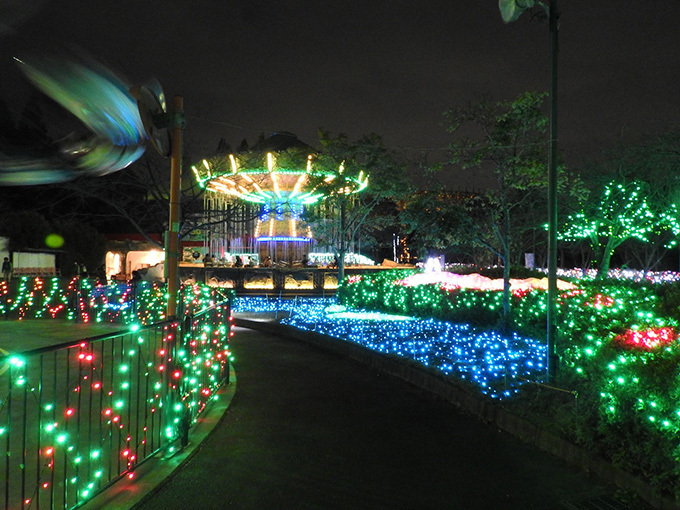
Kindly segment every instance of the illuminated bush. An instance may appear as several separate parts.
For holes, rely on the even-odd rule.
[[[74,320],[82,322],[112,322],[124,324],[138,323],[151,324],[165,319],[167,297],[164,286],[149,282],[139,282],[135,285],[124,283],[108,285],[98,285],[96,280],[75,278],[68,280],[57,278],[35,278],[21,277],[12,289],[4,281],[0,283],[0,316],[15,319],[51,319]],[[233,292],[225,289],[218,290],[205,285],[182,286],[178,315],[201,309],[212,303],[226,299]]]
[[[562,362],[556,384],[579,396],[575,407],[573,402],[544,408],[519,396],[518,400],[541,409],[541,419],[548,423],[558,421],[554,426],[570,439],[611,460],[617,465],[648,480],[661,492],[675,494],[680,500],[680,344],[678,340],[678,319],[680,315],[680,285],[610,280],[604,282],[580,281],[576,289],[560,292],[558,299],[559,336],[556,348]],[[479,326],[494,327],[499,316],[501,291],[447,290],[440,285],[406,287],[394,284],[414,271],[392,271],[373,276],[350,277],[338,292],[339,299],[348,306],[421,317],[431,317],[456,323],[471,322]],[[512,308],[513,327],[517,331],[535,338],[544,338],[546,319],[546,292],[541,289],[513,293]]]

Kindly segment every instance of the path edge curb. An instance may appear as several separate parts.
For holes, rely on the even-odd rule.
[[[650,485],[643,480],[618,468],[604,459],[595,456],[587,450],[543,429],[530,421],[511,413],[499,405],[471,392],[453,379],[408,359],[374,351],[346,340],[270,321],[261,321],[235,317],[234,325],[298,340],[349,358],[378,371],[401,379],[420,389],[444,399],[464,411],[518,438],[524,442],[552,455],[585,472],[594,474],[603,480],[621,488],[634,491],[646,503],[659,510],[676,510],[680,508],[671,498],[656,494]]]

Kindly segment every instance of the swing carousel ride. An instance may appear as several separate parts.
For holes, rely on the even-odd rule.
[[[313,148],[302,142],[292,133],[283,132],[274,134],[255,145],[252,150],[203,160],[192,168],[198,184],[206,190],[204,201],[204,214],[224,221],[206,221],[213,226],[203,235],[207,251],[222,259],[238,253],[252,253],[262,265],[268,261],[291,263],[308,260],[313,247],[316,243],[311,226],[306,220],[308,210],[321,205],[327,197],[333,194],[357,194],[367,188],[368,177],[362,170],[356,175],[346,172],[343,163],[332,169],[320,163]]]

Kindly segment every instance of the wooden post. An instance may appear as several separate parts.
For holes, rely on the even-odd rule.
[[[174,96],[173,101],[172,124],[172,140],[169,218],[168,233],[166,243],[165,265],[168,290],[167,318],[175,318],[177,311],[177,298],[179,286],[179,276],[178,272],[179,252],[180,208],[180,193],[183,135],[184,121],[183,100],[182,96]]]

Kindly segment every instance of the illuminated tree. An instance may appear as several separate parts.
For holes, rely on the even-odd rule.
[[[649,136],[632,143],[626,143],[609,151],[607,161],[595,168],[595,178],[604,178],[606,182],[613,180],[620,182],[641,181],[646,184],[645,192],[649,206],[660,216],[660,222],[657,228],[647,236],[649,242],[641,242],[634,238],[626,242],[621,248],[644,269],[649,269],[658,264],[668,251],[675,246],[680,230],[680,219],[677,206],[680,202],[680,135],[677,131],[669,130],[659,135]]]
[[[611,258],[615,250],[627,239],[636,239],[643,242],[648,242],[650,233],[658,229],[660,222],[659,216],[653,212],[648,204],[645,184],[640,181],[619,183],[613,181],[605,185],[598,200],[586,205],[580,212],[569,216],[568,221],[560,234],[560,240],[574,241],[583,239],[589,241],[598,263],[597,279],[605,278],[609,270]]]

